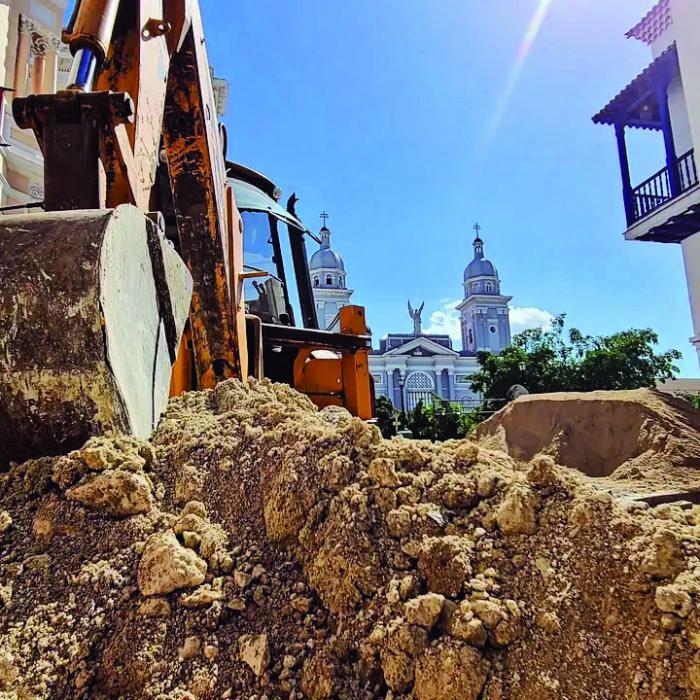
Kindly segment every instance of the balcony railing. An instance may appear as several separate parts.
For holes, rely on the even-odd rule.
[[[698,178],[693,149],[676,160],[677,187],[678,191],[674,194],[668,167],[661,170],[635,188],[632,193],[633,205],[632,220],[630,224],[639,221],[655,210],[698,184]]]

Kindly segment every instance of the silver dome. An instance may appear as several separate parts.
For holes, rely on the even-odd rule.
[[[489,277],[498,278],[498,273],[493,263],[484,257],[483,248],[483,241],[478,237],[473,241],[474,251],[474,259],[469,263],[464,272],[464,277],[465,281],[477,277]]]
[[[312,255],[309,265],[310,270],[316,270],[320,269],[327,270],[335,270],[345,273],[344,263],[341,257],[330,248],[330,230],[325,227],[320,230],[322,241],[320,248]]]

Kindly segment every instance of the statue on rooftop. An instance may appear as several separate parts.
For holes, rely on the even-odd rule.
[[[421,326],[422,321],[421,318],[425,303],[424,301],[418,309],[413,309],[410,300],[408,302],[408,311],[410,316],[413,321],[414,325],[414,335],[417,336],[421,335],[422,331]]]

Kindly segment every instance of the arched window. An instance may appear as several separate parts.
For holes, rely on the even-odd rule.
[[[325,281],[326,285],[332,285],[333,283],[332,277],[330,274],[326,276],[326,280]]]
[[[488,280],[485,284],[487,293],[491,293],[493,290],[493,283],[489,281]]]
[[[339,276],[338,281],[338,283],[340,287],[344,287],[344,278],[343,276]]]
[[[408,391],[426,391],[433,390],[435,385],[431,377],[426,372],[417,371],[412,373],[407,377],[405,386]]]
[[[470,347],[474,345],[474,338],[472,329],[471,326],[468,330],[468,343]]]
[[[472,293],[476,294],[479,290],[479,286],[478,283],[474,283],[472,286]]]
[[[320,280],[318,275],[315,275],[313,279],[313,283],[314,287],[318,287],[320,283]]]

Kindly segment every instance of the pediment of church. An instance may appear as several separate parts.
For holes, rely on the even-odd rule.
[[[384,353],[384,355],[397,356],[445,356],[454,357],[460,354],[424,336],[419,336],[399,347]]]

